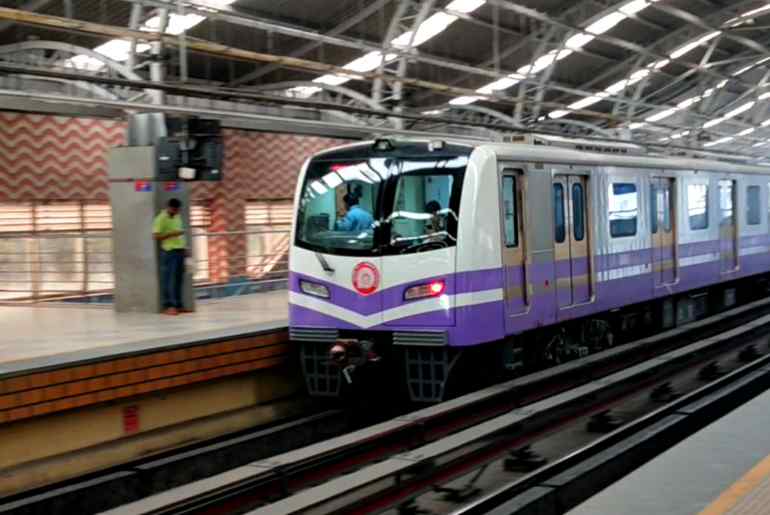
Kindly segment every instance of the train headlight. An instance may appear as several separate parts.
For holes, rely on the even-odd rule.
[[[330,296],[329,290],[326,286],[319,284],[302,280],[300,282],[300,287],[302,292],[309,295],[328,299]]]
[[[429,283],[411,287],[406,290],[404,296],[404,300],[414,300],[424,298],[436,297],[442,295],[446,290],[446,284],[444,280],[437,280]]]

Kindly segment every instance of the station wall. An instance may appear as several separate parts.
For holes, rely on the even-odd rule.
[[[0,112],[0,203],[77,200],[86,201],[108,201],[107,166],[107,152],[110,147],[124,143],[126,125],[124,121]],[[343,140],[318,137],[226,129],[224,133],[225,152],[224,177],[222,183],[197,183],[193,185],[193,203],[207,207],[211,219],[210,233],[246,231],[245,211],[248,201],[261,200],[292,199],[298,171],[304,160],[313,153],[340,144]],[[209,239],[210,280],[220,282],[242,272],[247,240],[244,236],[226,236]]]

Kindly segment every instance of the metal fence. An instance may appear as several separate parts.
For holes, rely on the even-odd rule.
[[[10,234],[0,234],[0,302],[35,302],[111,294],[114,284],[112,248],[112,235],[110,231],[64,232],[53,233],[17,232]],[[208,232],[200,228],[192,228],[192,250],[196,265],[194,276],[196,287],[210,287],[234,280],[258,282],[286,278],[288,270],[289,228],[281,227],[252,229],[238,232]]]

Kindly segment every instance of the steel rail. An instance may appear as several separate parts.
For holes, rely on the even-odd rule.
[[[480,442],[500,432],[510,432],[515,426],[539,424],[553,415],[553,408],[575,406],[596,395],[606,395],[618,387],[607,374],[620,374],[624,379],[645,377],[657,370],[664,370],[691,355],[695,344],[704,349],[718,346],[722,339],[713,336],[663,358],[649,359],[655,351],[667,350],[696,332],[712,334],[729,321],[739,321],[744,325],[732,331],[745,332],[770,320],[769,314],[759,322],[745,322],[756,316],[756,311],[768,306],[770,299],[765,299],[707,319],[601,353],[511,381],[349,434],[265,460],[231,471],[229,480],[219,479],[204,480],[113,510],[114,515],[129,513],[197,513],[225,505],[229,509],[300,490],[296,495],[269,505],[271,513],[295,513],[328,502],[331,511],[342,509],[332,501],[348,495],[360,495],[358,487],[366,489],[379,482],[385,482],[383,490],[388,490],[398,478],[408,477],[415,468],[431,467],[445,455],[456,452],[468,443],[457,438]],[[430,443],[411,452],[403,452],[426,441]],[[341,477],[340,473],[364,466],[361,470]],[[628,369],[617,371],[629,362],[637,363]],[[322,486],[306,488],[310,482]],[[372,461],[384,459],[378,463],[371,465]]]
[[[609,405],[696,363],[705,361],[701,356],[723,351],[725,346],[732,348],[770,330],[770,314],[717,336],[694,343],[565,392],[522,407],[417,448],[406,451],[355,472],[302,491],[285,499],[248,512],[249,515],[341,514],[370,513],[399,505],[420,494],[504,456],[507,451],[528,442],[529,438],[579,417],[605,409]],[[770,362],[768,355],[763,362]]]
[[[563,513],[640,466],[746,400],[770,387],[770,353],[648,414],[623,426],[599,439],[519,479],[513,481],[455,511],[450,515],[478,515],[488,513],[493,510],[512,515],[535,513],[542,515]],[[569,474],[576,476],[583,473],[580,491],[563,484],[562,492],[553,487],[553,498],[545,500],[532,490],[546,484],[559,485],[563,482],[558,478]],[[593,470],[588,471],[586,466],[590,460],[601,461],[590,466]],[[630,441],[644,432],[648,432],[635,442]],[[610,456],[597,460],[604,452]],[[525,501],[521,498],[526,495],[530,498]],[[614,470],[606,471],[610,465]]]

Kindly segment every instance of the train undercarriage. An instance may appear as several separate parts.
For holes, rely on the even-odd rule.
[[[414,341],[416,333],[408,335],[404,333],[292,328],[290,338],[299,345],[302,370],[309,393],[314,396],[343,399],[349,402],[367,404],[406,400],[421,403],[434,403],[451,398],[495,382],[556,365],[691,322],[767,295],[770,290],[770,276],[760,276],[621,308],[552,326],[533,330],[499,341],[467,348],[449,347],[429,338],[420,345],[402,344],[403,340]]]

